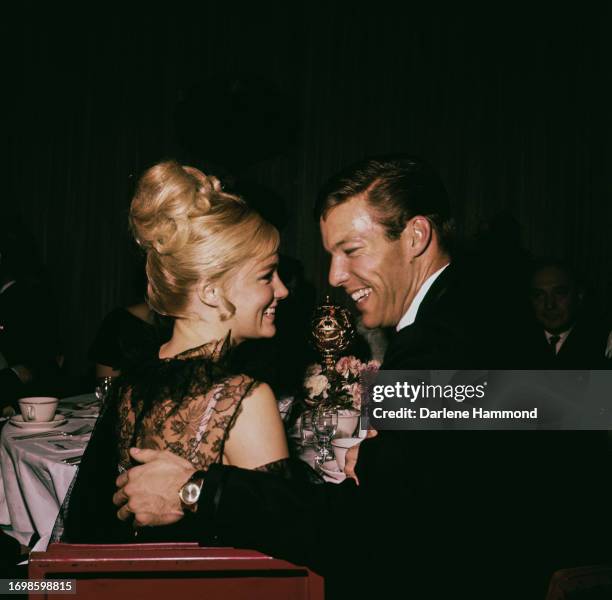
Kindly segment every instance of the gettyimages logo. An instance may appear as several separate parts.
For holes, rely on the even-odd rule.
[[[458,402],[462,402],[468,399],[484,399],[487,383],[486,381],[480,384],[474,385],[453,385],[427,384],[423,381],[416,385],[412,384],[407,381],[396,381],[394,385],[385,385],[379,384],[373,385],[372,389],[371,398],[373,402],[381,402],[386,399],[403,398],[407,401],[413,403],[421,399],[427,400],[444,399],[452,399]]]

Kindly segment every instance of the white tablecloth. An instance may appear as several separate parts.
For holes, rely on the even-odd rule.
[[[91,434],[74,437],[37,437],[26,440],[14,439],[34,432],[5,423],[0,438],[0,466],[3,484],[0,488],[0,526],[22,544],[27,545],[35,532],[40,538],[32,550],[42,551],[46,549],[59,510],[78,467],[61,462],[65,458],[82,454]],[[95,424],[95,418],[69,418],[66,424],[55,429],[59,431],[73,431],[85,424]],[[61,400],[59,411],[73,408],[75,404],[89,402],[94,399],[93,393]],[[300,457],[313,467],[315,452],[313,447],[307,446],[300,449]],[[339,483],[335,479],[324,476],[325,481]],[[79,414],[88,414],[92,409],[85,409]],[[67,448],[58,448],[58,444]]]
[[[0,525],[7,533],[26,546],[35,532],[40,538],[33,549],[39,551],[46,549],[60,507],[78,467],[61,462],[65,458],[81,454],[91,434],[75,437],[42,437],[25,440],[18,440],[14,438],[34,432],[6,423],[2,429],[0,440],[0,467],[3,484],[0,488]],[[95,424],[95,418],[69,418],[67,423],[57,428],[57,431],[73,431],[86,424]],[[61,400],[59,411],[74,407],[75,403],[93,401],[93,394]],[[85,409],[79,414],[92,414],[92,410]],[[56,444],[67,447],[61,450]]]

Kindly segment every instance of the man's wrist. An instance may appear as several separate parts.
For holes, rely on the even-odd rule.
[[[196,512],[198,507],[198,502],[200,498],[204,482],[206,471],[198,470],[197,469],[181,487],[178,494],[183,511]]]

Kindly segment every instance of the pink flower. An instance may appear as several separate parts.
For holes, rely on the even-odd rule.
[[[353,406],[356,410],[361,410],[361,388],[359,383],[358,383],[349,384],[346,389],[347,389],[348,393],[352,396],[352,400]]]
[[[342,391],[345,395],[349,397],[351,404],[352,408],[360,411],[361,405],[361,388],[359,382],[352,383],[346,383],[342,385]]]
[[[306,370],[306,377],[310,377],[316,375],[318,375],[322,373],[322,367],[319,363],[316,363],[309,365]]]
[[[323,375],[314,375],[307,377],[304,382],[304,386],[308,391],[310,398],[314,398],[322,394],[323,398],[327,398],[327,389],[329,385],[327,377]]]
[[[355,376],[355,377],[359,375],[360,370],[362,363],[358,359],[353,356],[346,356],[339,359],[336,364],[336,370],[342,377],[347,378],[351,375]]]
[[[362,363],[361,365],[360,372],[366,371],[367,372],[375,372],[379,370],[381,365],[380,361],[375,360],[371,360],[367,363]]]

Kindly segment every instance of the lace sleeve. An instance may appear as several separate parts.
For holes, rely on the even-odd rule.
[[[218,418],[214,425],[219,429],[219,434],[215,446],[215,450],[217,454],[217,462],[222,464],[225,444],[242,410],[242,403],[261,383],[245,375],[238,375],[227,378],[223,383],[219,390],[220,400],[217,401],[218,411]]]
[[[280,459],[257,467],[253,470],[258,471],[272,473],[287,477],[290,467],[288,458]]]

